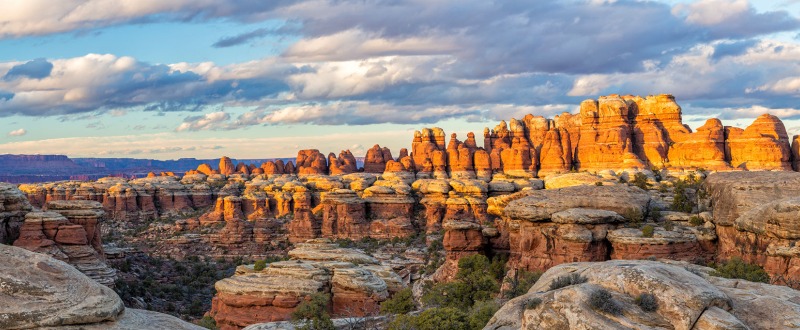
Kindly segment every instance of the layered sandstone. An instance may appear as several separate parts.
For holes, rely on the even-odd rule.
[[[292,311],[301,303],[315,293],[326,293],[330,295],[329,307],[334,316],[362,316],[376,312],[379,308],[379,303],[388,298],[390,294],[402,288],[402,280],[389,268],[380,265],[377,260],[357,250],[342,248],[326,239],[318,239],[299,244],[289,254],[292,260],[272,263],[262,271],[247,270],[216,283],[217,294],[213,301],[211,313],[220,329],[237,329],[254,323],[288,320]],[[390,287],[387,283],[395,284]]]

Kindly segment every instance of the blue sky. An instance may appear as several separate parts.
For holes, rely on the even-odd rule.
[[[674,94],[684,110],[684,121],[696,128],[709,117],[720,117],[726,125],[745,126],[765,111],[783,117],[790,134],[800,134],[800,0],[754,1],[750,0],[648,1],[603,0],[494,2],[470,0],[348,1],[298,0],[261,1],[173,0],[62,0],[7,0],[0,2],[0,153],[63,154],[79,157],[128,157],[169,159],[183,157],[213,158],[223,155],[239,158],[292,157],[299,148],[316,148],[328,153],[350,148],[357,156],[376,143],[396,150],[410,146],[413,130],[437,125],[464,138],[469,130],[477,133],[499,121],[531,113],[546,116],[575,111],[581,100],[607,94]]]

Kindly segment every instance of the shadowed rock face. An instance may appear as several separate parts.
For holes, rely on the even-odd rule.
[[[203,329],[170,316],[152,312],[136,310],[126,310],[118,296],[110,289],[90,279],[69,265],[43,254],[35,253],[19,248],[0,244],[0,282],[4,283],[0,288],[0,328],[24,329],[28,328],[89,329],[132,329],[137,327],[171,329]]]
[[[494,330],[527,329],[552,329],[556,328],[585,329],[735,329],[787,327],[800,324],[800,292],[786,287],[713,277],[708,275],[711,269],[686,263],[665,263],[654,261],[615,260],[603,262],[563,264],[549,269],[526,294],[509,301],[496,313],[484,329]],[[604,312],[591,305],[591,295],[602,290],[609,293],[607,303],[618,307],[620,314]],[[587,279],[584,283],[551,289],[551,284],[561,276],[576,275]],[[637,306],[636,299],[641,294],[655,294],[657,307],[654,311],[646,311]],[[527,303],[538,299],[538,305]]]

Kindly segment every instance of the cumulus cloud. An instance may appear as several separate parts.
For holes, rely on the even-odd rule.
[[[7,136],[15,137],[22,136],[27,134],[27,130],[20,128],[21,129],[14,130],[7,133]]]
[[[12,97],[0,97],[1,116],[17,114],[32,115],[58,115],[110,110],[112,115],[121,115],[128,108],[141,108],[154,111],[196,111],[209,104],[218,104],[230,101],[247,101],[271,96],[287,88],[284,83],[268,74],[242,80],[214,80],[189,70],[179,70],[166,65],[154,65],[138,61],[130,57],[120,57],[110,54],[89,54],[81,57],[51,60],[52,73],[39,79],[0,79],[0,90],[12,91]],[[15,69],[28,64],[0,63],[0,75],[7,66],[7,78]],[[225,68],[215,68],[220,75],[230,75]]]
[[[56,3],[40,0],[3,2],[0,11],[14,14],[0,26],[0,38],[85,30],[109,25],[141,22],[227,20],[251,23],[277,19],[287,23],[275,29],[263,28],[219,39],[214,47],[234,47],[268,36],[291,36],[294,41],[279,55],[246,62],[220,65],[211,62],[195,63],[150,64],[128,57],[94,54],[72,58],[0,63],[0,116],[18,114],[37,116],[97,113],[112,115],[141,109],[161,114],[171,111],[206,112],[185,117],[176,131],[226,130],[258,125],[305,123],[347,125],[382,123],[430,123],[449,118],[480,120],[532,110],[547,114],[570,110],[583,99],[607,93],[672,93],[692,104],[692,109],[716,109],[761,106],[782,110],[797,100],[798,43],[763,40],[763,34],[798,29],[798,19],[785,11],[759,12],[746,0],[704,0],[673,6],[655,1],[574,1],[532,0],[489,2],[480,0],[408,1],[404,2],[307,0],[226,2],[215,0],[138,1],[110,11],[105,0],[67,0]],[[223,106],[256,108],[235,118],[228,112],[214,110]]]
[[[791,30],[800,27],[800,21],[785,11],[776,11],[760,13],[746,0],[702,0],[687,4],[679,4],[673,7],[673,14],[685,17],[686,22],[708,28],[708,32],[715,37],[721,38],[728,37],[747,37],[766,33]]]

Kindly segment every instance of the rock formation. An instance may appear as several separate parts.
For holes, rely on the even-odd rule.
[[[8,329],[45,328],[49,327],[61,329],[127,329],[150,328],[175,329],[203,329],[171,316],[152,312],[125,308],[117,294],[107,287],[98,284],[68,265],[43,254],[33,253],[20,248],[0,244],[0,281],[5,284],[0,287],[0,328]]]
[[[717,258],[721,260],[739,257],[747,262],[762,265],[771,276],[773,283],[784,284],[800,288],[800,274],[796,271],[800,265],[800,249],[794,245],[800,234],[797,229],[799,208],[797,197],[800,192],[800,173],[786,172],[728,172],[711,174],[706,180],[705,184],[713,203],[714,221],[719,239]]]
[[[211,313],[220,329],[237,329],[255,323],[288,320],[295,307],[314,293],[330,293],[330,308],[334,316],[363,316],[378,310],[380,302],[386,299],[393,293],[403,288],[402,281],[390,268],[380,265],[377,260],[357,250],[342,248],[326,239],[318,239],[299,244],[289,254],[292,260],[271,263],[264,270],[256,271],[249,266],[241,266],[236,275],[216,283],[217,296],[214,298]]]
[[[25,219],[25,214],[31,210],[31,206],[25,196],[15,185],[0,182],[0,244],[10,244],[19,237],[20,233],[19,231]]]
[[[789,288],[737,280],[723,279],[707,275],[712,269],[688,264],[645,261],[620,260],[603,262],[562,264],[547,271],[526,294],[509,301],[495,314],[484,329],[490,330],[574,328],[591,329],[759,329],[787,327],[800,323],[800,292]],[[557,288],[550,286],[558,279],[565,276],[575,276],[584,278],[585,282]],[[655,294],[654,310],[646,310],[638,306],[636,300],[642,294]],[[597,298],[600,292],[606,293],[603,298]]]
[[[379,174],[384,172],[386,168],[386,164],[390,161],[394,160],[389,149],[385,147],[382,148],[377,144],[368,150],[364,160],[364,171],[368,173],[377,173]]]

